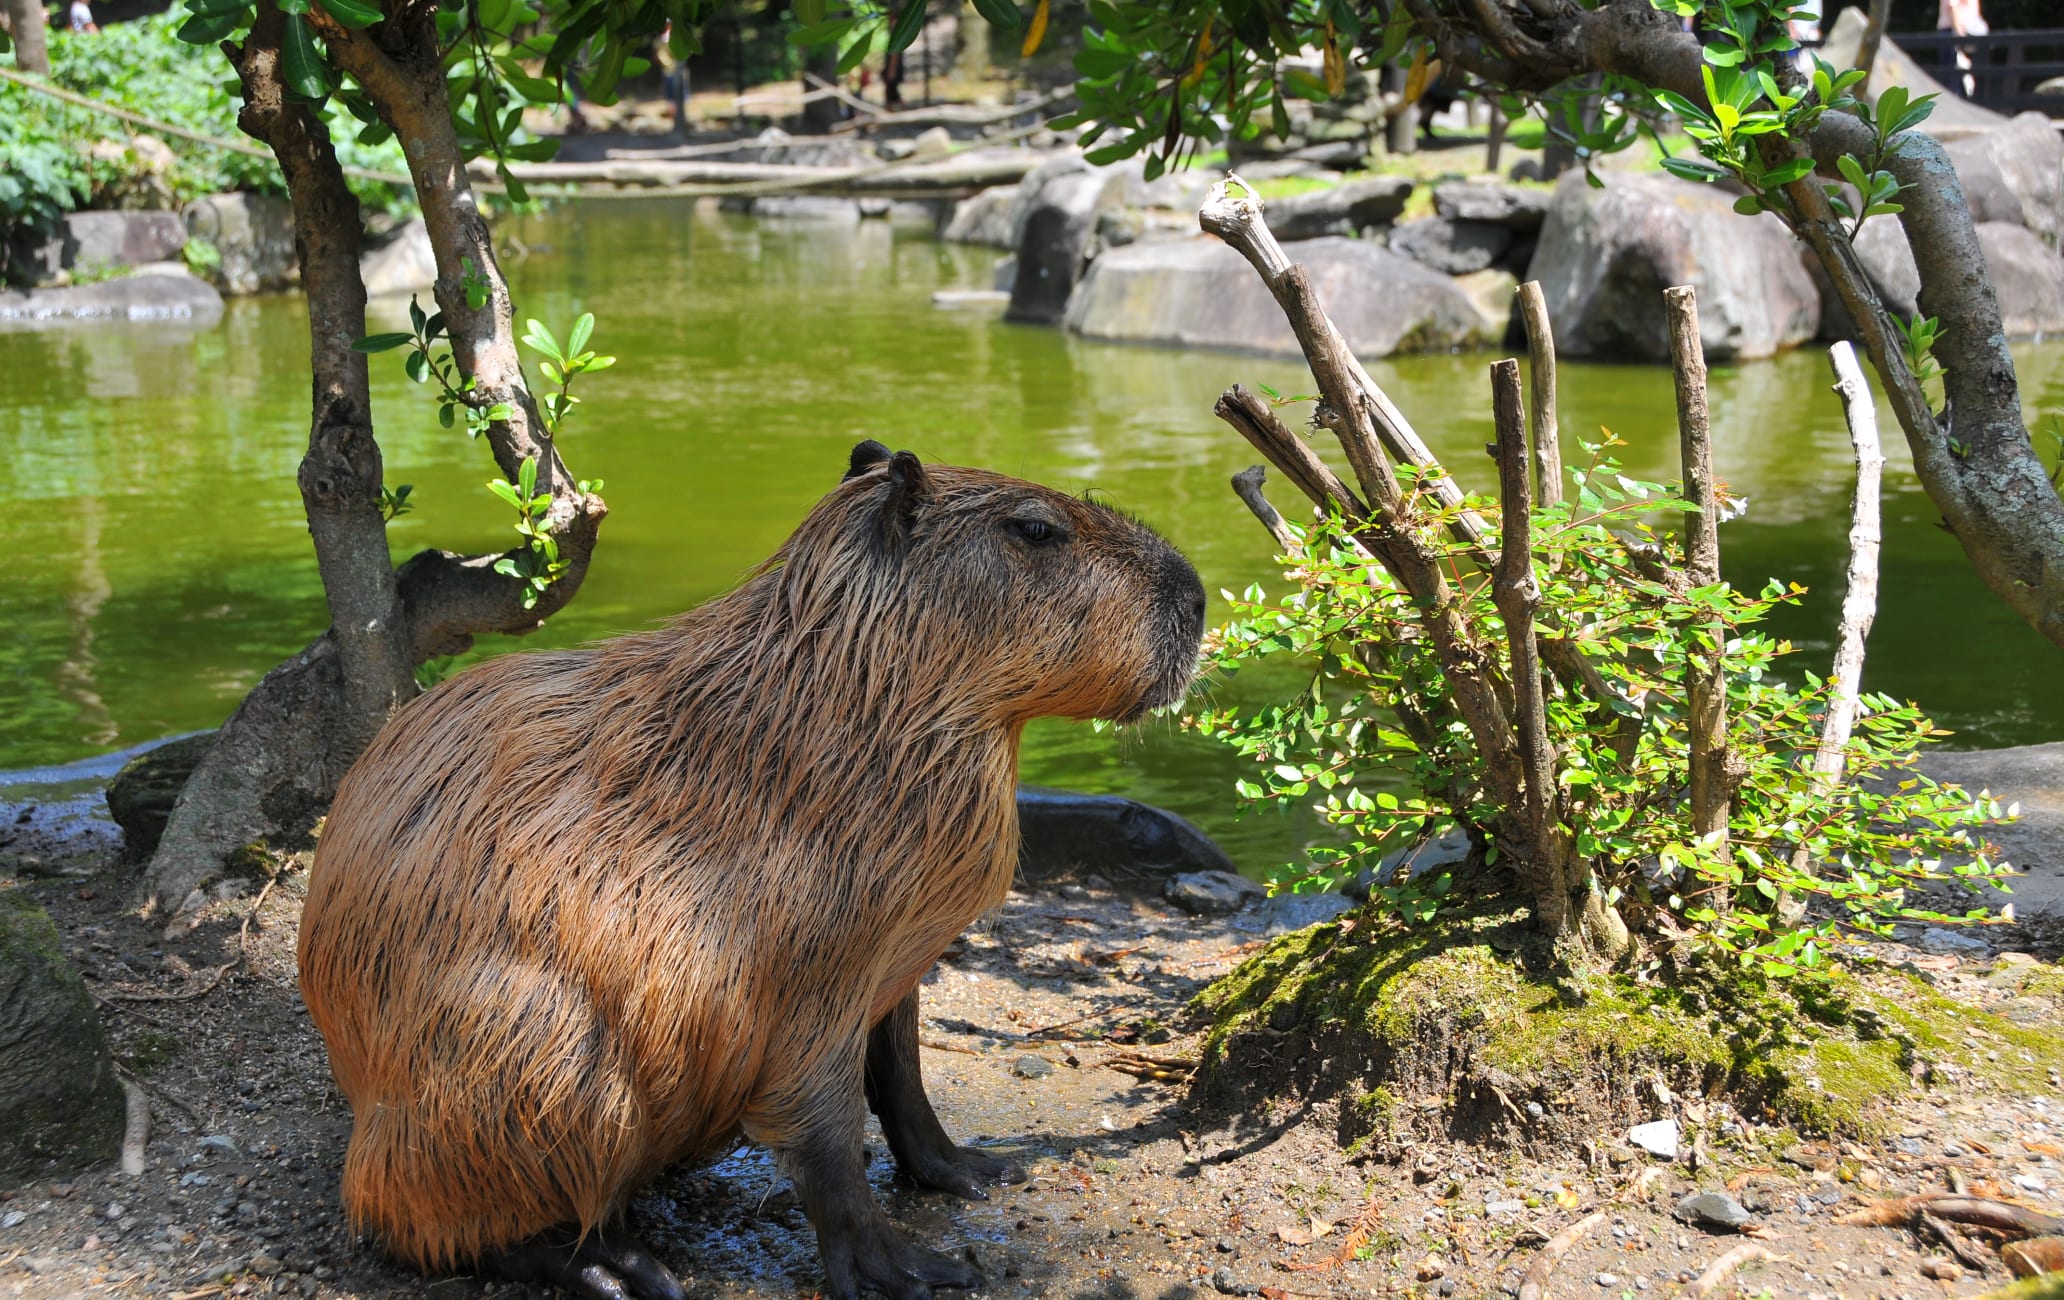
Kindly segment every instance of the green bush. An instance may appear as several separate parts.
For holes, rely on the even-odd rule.
[[[1975,833],[2001,813],[1997,804],[1921,775],[1915,759],[1941,732],[1911,704],[1864,694],[1840,781],[1817,783],[1807,774],[1828,700],[1828,684],[1807,670],[1779,675],[1792,647],[1757,630],[1769,611],[1804,594],[1774,581],[1758,593],[1668,580],[1655,562],[1676,544],[1653,523],[1689,507],[1677,491],[1625,477],[1600,446],[1574,473],[1575,500],[1536,512],[1531,536],[1545,620],[1540,637],[1565,637],[1610,686],[1613,710],[1551,688],[1545,711],[1566,835],[1610,907],[1638,934],[1690,941],[1781,976],[1819,963],[1829,946],[1853,936],[1884,935],[1895,920],[1949,920],[1917,891],[1948,878],[1995,883],[2003,872]],[[1237,783],[1247,802],[1309,801],[1351,840],[1279,871],[1278,888],[1337,887],[1410,836],[1464,826],[1496,867],[1509,812],[1492,799],[1484,756],[1459,716],[1423,610],[1337,519],[1312,530],[1303,554],[1288,561],[1296,588],[1278,600],[1250,587],[1219,639],[1214,662],[1222,674],[1263,658],[1295,658],[1310,665],[1309,684],[1290,701],[1251,712],[1228,708],[1199,714],[1194,724],[1257,761],[1260,778]],[[1716,630],[1723,649],[1729,748],[1739,767],[1725,852],[1695,834],[1690,816],[1688,663],[1711,652]],[[1459,872],[1425,879],[1374,882],[1376,907],[1418,923],[1465,896]],[[1457,596],[1492,677],[1510,676],[1502,623],[1487,576],[1457,583]],[[1819,900],[1804,920],[1780,920],[1785,897]],[[1469,571],[1468,547],[1447,541],[1447,568]],[[1498,503],[1476,498],[1467,507],[1495,519]],[[1438,534],[1442,516],[1429,511],[1426,534]],[[1792,865],[1801,847],[1810,871]]]

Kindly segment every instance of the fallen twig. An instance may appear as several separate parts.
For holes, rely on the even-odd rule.
[[[1608,1215],[1601,1210],[1584,1217],[1551,1239],[1527,1271],[1518,1293],[1518,1300],[1542,1300],[1550,1277],[1563,1256],[1584,1237],[1607,1221]]]
[[[1069,1020],[1027,1031],[1024,1035],[1026,1039],[1038,1039],[1057,1032],[1090,1022],[1114,1016],[1135,1008],[1140,1004],[1135,1000]]]
[[[188,1001],[203,997],[219,986],[229,973],[244,964],[248,955],[247,941],[251,925],[279,878],[279,872],[274,872],[268,878],[240,926],[237,953],[233,959],[213,969],[203,983],[193,988],[169,992],[156,990],[134,991],[113,990],[101,996],[103,1002],[165,1002]]]
[[[973,1055],[981,1055],[980,1049],[953,1043],[935,1035],[920,1035],[919,1041],[922,1046],[945,1051]]]
[[[1172,1083],[1187,1082],[1199,1064],[1197,1058],[1157,1056],[1135,1052],[1124,1052],[1107,1059],[1102,1063],[1107,1067],[1143,1080]]]
[[[1178,969],[1188,969],[1193,967],[1227,961],[1259,950],[1267,944],[1267,939],[1257,939],[1240,944],[1210,956],[1194,959],[1179,964]]]
[[[1741,1266],[1751,1262],[1777,1258],[1771,1252],[1759,1245],[1744,1244],[1735,1247],[1714,1261],[1682,1294],[1682,1300],[1701,1300],[1716,1289]]]

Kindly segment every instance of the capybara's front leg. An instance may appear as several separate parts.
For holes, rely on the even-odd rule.
[[[971,1289],[981,1284],[980,1274],[968,1261],[932,1253],[907,1241],[886,1217],[865,1178],[861,1133],[864,1115],[847,1074],[842,1090],[818,1094],[824,1109],[807,1117],[795,1141],[775,1148],[781,1163],[794,1180],[806,1213],[816,1230],[831,1300],[856,1300],[863,1290],[875,1290],[893,1300],[930,1300],[933,1287]]]
[[[670,1270],[619,1224],[583,1235],[573,1226],[564,1227],[481,1258],[480,1271],[494,1276],[555,1287],[586,1300],[686,1300],[686,1292]]]
[[[942,1128],[923,1086],[918,1039],[918,992],[914,987],[869,1033],[865,1071],[865,1088],[868,1104],[880,1120],[883,1132],[901,1172],[923,1187],[949,1192],[970,1200],[987,1200],[980,1183],[1022,1182],[1025,1174],[1013,1164],[955,1144]]]

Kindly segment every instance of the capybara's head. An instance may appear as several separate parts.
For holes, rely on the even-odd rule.
[[[792,626],[852,644],[858,672],[895,674],[900,686],[955,699],[1007,724],[1052,715],[1129,721],[1184,697],[1196,670],[1205,612],[1204,589],[1188,560],[1150,528],[1106,506],[985,470],[922,464],[916,456],[869,440],[854,449],[846,479],[819,504],[773,559]]]

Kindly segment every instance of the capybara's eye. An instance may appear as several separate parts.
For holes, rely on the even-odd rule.
[[[1048,545],[1061,540],[1059,532],[1048,520],[1036,518],[1015,518],[1008,521],[1007,526],[1023,540],[1035,546]]]

